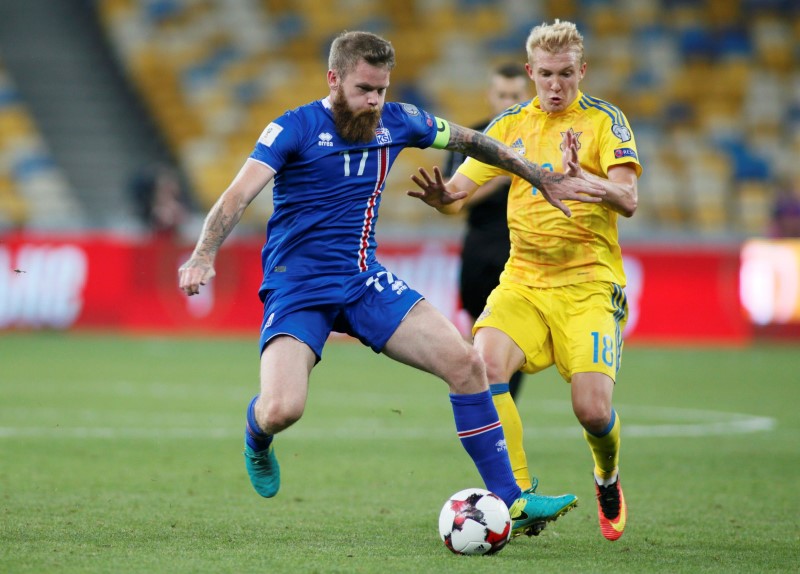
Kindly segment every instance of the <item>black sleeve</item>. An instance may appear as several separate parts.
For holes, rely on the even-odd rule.
[[[453,176],[458,168],[463,162],[466,158],[466,155],[456,152],[449,152],[447,160],[443,173],[446,178],[449,178]]]

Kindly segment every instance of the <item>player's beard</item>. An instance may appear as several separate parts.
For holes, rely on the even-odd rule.
[[[337,91],[332,101],[332,109],[334,121],[338,134],[350,144],[365,144],[371,142],[375,137],[375,132],[381,117],[381,108],[371,108],[365,111],[355,112],[351,110],[347,101],[341,91]]]

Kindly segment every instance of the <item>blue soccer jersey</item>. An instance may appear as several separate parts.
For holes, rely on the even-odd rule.
[[[309,279],[362,273],[377,265],[375,231],[382,192],[391,166],[401,150],[407,147],[427,148],[432,144],[437,134],[436,118],[410,104],[385,103],[374,140],[367,144],[350,144],[336,133],[329,97],[287,112],[265,128],[250,157],[266,165],[276,173],[273,192],[274,212],[268,223],[266,242],[262,251],[263,281],[260,290],[262,297],[266,290],[295,284]]]

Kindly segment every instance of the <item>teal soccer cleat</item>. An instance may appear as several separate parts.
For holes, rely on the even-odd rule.
[[[246,445],[244,452],[246,467],[250,480],[257,493],[263,497],[270,498],[276,495],[280,487],[280,467],[274,452],[274,445],[270,445],[268,449],[258,452],[254,451],[250,446]]]
[[[545,527],[547,522],[554,521],[577,505],[577,497],[571,493],[559,496],[548,496],[536,494],[537,482],[535,478],[532,488],[522,492],[520,496],[509,509],[512,521],[512,529],[511,536],[515,537],[524,534],[531,536],[538,535]]]

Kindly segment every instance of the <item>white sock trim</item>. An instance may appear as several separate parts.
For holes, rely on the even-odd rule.
[[[597,485],[606,487],[616,482],[618,478],[618,469],[615,469],[612,474],[610,478],[604,479],[600,478],[595,472],[593,472],[595,481]]]

